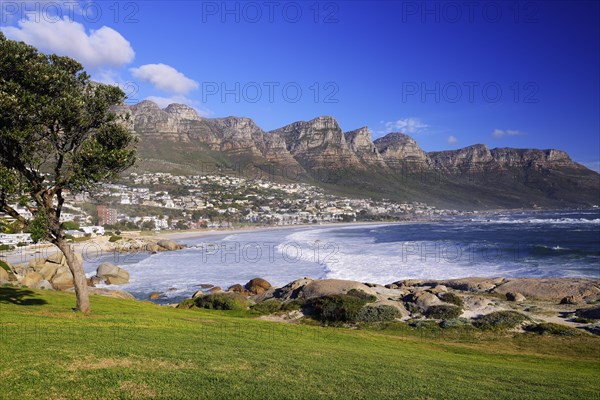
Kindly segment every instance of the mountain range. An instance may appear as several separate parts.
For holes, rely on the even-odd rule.
[[[263,131],[252,119],[243,117],[201,118],[192,107],[181,104],[172,104],[163,109],[147,100],[134,105],[123,105],[114,110],[119,114],[129,114],[126,124],[140,139],[138,148],[140,160],[136,168],[143,171],[194,174],[220,172],[280,181],[299,181],[319,185],[334,193],[353,196],[394,199],[400,201],[420,201],[440,207],[466,209],[515,208],[561,208],[588,207],[600,204],[600,175],[573,161],[565,151],[553,149],[548,150],[504,148],[489,149],[485,144],[477,144],[457,150],[426,152],[408,135],[398,132],[390,133],[373,141],[368,127],[344,132],[333,117],[321,116],[311,120],[296,122],[269,132]]]

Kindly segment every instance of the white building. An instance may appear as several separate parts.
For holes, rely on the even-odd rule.
[[[27,233],[15,234],[6,234],[0,233],[0,244],[6,245],[10,245],[14,246],[20,243],[32,244],[33,242],[31,238],[31,234]]]

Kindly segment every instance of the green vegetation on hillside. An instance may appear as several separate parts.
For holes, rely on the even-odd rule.
[[[586,335],[575,337],[559,337],[534,333],[514,335],[491,333],[487,336],[456,339],[404,330],[398,323],[357,330],[269,322],[250,319],[236,312],[199,309],[188,310],[157,306],[151,303],[92,296],[93,314],[87,316],[70,311],[74,296],[68,293],[1,287],[0,295],[0,397],[10,399],[65,398],[139,399],[160,398],[167,399],[230,398],[261,399],[375,398],[406,399],[591,399],[596,397],[600,377],[599,338]]]

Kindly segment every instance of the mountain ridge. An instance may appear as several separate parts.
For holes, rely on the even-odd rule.
[[[193,108],[182,104],[172,104],[162,109],[153,102],[147,100],[134,105],[124,105],[115,109],[118,115],[131,114],[127,126],[140,137],[140,154],[143,160],[162,161],[193,169],[199,162],[226,165],[231,164],[263,170],[277,168],[302,181],[313,181],[334,191],[350,194],[369,193],[374,196],[411,200],[427,199],[431,203],[456,205],[460,208],[529,207],[583,207],[600,204],[600,175],[573,161],[566,152],[556,149],[524,149],[500,147],[491,149],[486,144],[477,144],[454,150],[425,152],[412,137],[400,132],[392,132],[374,141],[367,126],[344,132],[333,116],[320,116],[307,121],[297,121],[277,129],[266,132],[249,117],[204,118],[199,116]]]

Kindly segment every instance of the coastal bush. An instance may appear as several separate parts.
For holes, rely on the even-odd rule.
[[[451,319],[458,318],[462,312],[461,308],[455,305],[434,305],[427,308],[425,314],[428,318],[439,319]]]
[[[470,327],[471,325],[470,321],[468,319],[464,318],[453,318],[455,319],[450,319],[444,320],[440,322],[439,326],[444,329],[450,329],[457,328]]]
[[[411,302],[405,302],[404,305],[407,311],[411,314],[419,314],[420,312],[420,311],[419,307],[415,304]]]
[[[455,294],[450,292],[443,292],[445,293],[440,293],[438,296],[442,301],[448,303],[453,304],[462,308],[464,305],[462,298]]]
[[[189,298],[184,300],[177,305],[177,308],[186,309],[190,309],[194,307],[195,305],[195,299]]]
[[[3,244],[1,245],[0,246],[0,251],[9,251],[14,249],[14,247],[9,245]]]
[[[261,315],[269,315],[280,311],[281,307],[281,301],[274,299],[269,299],[258,303],[254,304],[256,305],[251,306],[251,310]]]
[[[482,316],[474,322],[475,326],[483,330],[504,330],[514,328],[528,319],[527,316],[515,311],[498,311]]]
[[[585,324],[595,322],[591,319],[582,317],[574,317],[576,318],[572,318],[571,321],[577,323],[581,323]]]
[[[364,322],[378,322],[391,321],[401,316],[398,308],[388,305],[380,305],[378,306],[366,306],[361,309],[358,317],[359,321]]]
[[[109,242],[113,243],[118,241],[119,240],[123,239],[122,238],[121,236],[112,236],[109,238]]]
[[[213,293],[198,297],[195,300],[195,305],[200,308],[219,310],[244,310],[248,308],[249,302],[245,296],[235,293]]]
[[[312,315],[317,319],[326,322],[348,322],[350,323],[357,322],[359,314],[363,306],[369,302],[365,299],[354,295],[344,294],[337,294],[311,299],[304,305],[312,311]]]
[[[361,290],[357,289],[352,289],[345,293],[349,296],[352,296],[365,301],[368,303],[373,302],[377,300],[377,297],[373,295],[367,293]]]
[[[540,324],[527,325],[524,329],[529,332],[536,333],[542,335],[570,336],[577,336],[582,334],[582,332],[575,328],[570,327],[554,323],[538,323]]]
[[[282,303],[281,307],[281,311],[288,312],[292,311],[301,310],[303,303],[301,300],[297,299],[293,300]]]

